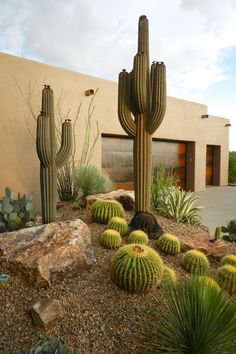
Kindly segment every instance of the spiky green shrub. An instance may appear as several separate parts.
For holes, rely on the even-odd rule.
[[[118,231],[111,229],[107,229],[101,234],[100,241],[103,246],[109,249],[113,249],[119,247],[122,241],[120,234]]]
[[[178,283],[175,287],[168,288],[164,295],[165,301],[160,304],[158,295],[149,313],[145,312],[137,335],[141,345],[140,352],[144,354],[151,353],[172,353],[186,354],[188,353],[209,354],[236,353],[236,306],[224,292],[210,285],[205,284],[194,277],[193,279]]]
[[[29,354],[72,354],[70,350],[65,347],[60,341],[58,338],[52,338],[54,339],[43,341],[45,340],[40,340],[36,346],[29,351]]]
[[[128,225],[125,219],[117,216],[115,216],[110,219],[108,223],[108,228],[111,229],[118,231],[121,234],[119,235],[123,235],[127,233],[128,229]]]
[[[14,194],[9,188],[5,188],[5,195],[0,202],[0,233],[3,232],[16,230],[25,226],[28,221],[35,219],[35,212],[33,208],[32,197],[26,197],[25,195],[21,197],[18,193],[18,198],[14,200]]]
[[[163,235],[157,240],[157,244],[159,248],[163,253],[171,255],[175,255],[180,252],[180,242],[178,238],[175,236],[167,233]]]
[[[74,189],[75,199],[83,204],[86,197],[90,195],[101,193],[105,193],[110,192],[113,188],[113,183],[108,175],[103,171],[97,167],[93,165],[87,165],[85,166],[81,166],[74,169],[73,178],[73,183]]]
[[[236,267],[233,266],[228,264],[229,265],[225,265],[219,268],[217,274],[217,280],[221,288],[225,290],[230,294],[235,294],[236,292]]]
[[[209,262],[205,254],[200,251],[194,250],[190,250],[184,254],[182,264],[184,269],[191,273],[198,275],[204,275],[208,272],[209,268]]]
[[[133,243],[147,245],[149,241],[148,236],[144,231],[140,230],[135,230],[131,232],[128,238],[129,243]]]
[[[91,210],[91,214],[93,221],[100,223],[107,223],[112,217],[117,216],[121,217],[122,219],[124,216],[124,210],[121,204],[118,202],[114,200],[104,200],[100,199],[93,203]]]
[[[166,266],[165,265],[162,278],[161,285],[166,286],[173,286],[175,285],[177,280],[176,278],[176,274],[174,270]]]
[[[151,199],[155,208],[158,209],[161,196],[167,192],[169,188],[177,187],[180,180],[179,179],[173,169],[167,167],[167,166],[163,165],[159,165],[154,169],[153,178],[152,176],[151,195]]]
[[[155,250],[145,245],[131,244],[123,247],[114,255],[112,262],[112,278],[115,284],[121,288],[128,291],[132,293],[141,292],[146,292],[157,286],[161,280],[163,271],[163,263],[161,258]]]
[[[226,255],[221,261],[221,266],[227,265],[231,265],[235,267],[236,267],[236,255]]]
[[[176,221],[177,223],[182,222],[190,224],[194,226],[199,226],[201,223],[201,216],[197,213],[201,210],[202,206],[194,206],[195,202],[199,199],[199,196],[194,196],[193,192],[186,191],[175,188],[169,188],[165,193],[161,194],[157,211],[161,214],[167,217]]]

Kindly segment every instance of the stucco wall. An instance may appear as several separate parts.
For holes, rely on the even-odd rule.
[[[73,121],[80,103],[82,104],[78,122],[76,126],[76,158],[79,159],[84,138],[85,126],[85,119],[91,97],[85,97],[85,90],[100,88],[94,101],[95,109],[93,114],[91,135],[96,134],[96,119],[100,123],[102,133],[126,135],[119,123],[117,115],[117,84],[112,82],[39,63],[27,60],[6,54],[0,53],[0,120],[1,124],[0,135],[0,145],[1,149],[0,160],[0,195],[3,195],[5,187],[9,185],[14,191],[33,195],[37,210],[40,204],[39,191],[39,161],[36,154],[35,145],[36,122],[21,94],[28,100],[35,116],[39,113],[41,102],[41,91],[44,84],[50,84],[54,92],[55,106],[58,102],[61,109],[61,115],[65,117],[70,109],[69,118]],[[215,145],[221,145],[221,185],[227,185],[228,153],[228,129],[225,125],[229,120],[212,117],[205,119],[200,118],[203,114],[207,114],[207,107],[203,105],[170,97],[167,98],[167,111],[164,121],[153,137],[189,141],[196,141],[196,164],[195,191],[205,190],[205,170],[206,144]],[[91,163],[101,166],[101,139],[99,139]]]

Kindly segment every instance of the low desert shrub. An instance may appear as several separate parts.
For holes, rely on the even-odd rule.
[[[54,353],[61,354],[72,354],[70,350],[63,344],[62,344],[58,338],[54,338],[50,340],[40,340],[36,346],[29,351],[29,354],[56,354]]]
[[[158,285],[162,278],[163,268],[163,263],[161,258],[155,250],[145,245],[132,244],[122,247],[114,256],[112,262],[112,278],[115,284],[121,288],[128,291],[132,293],[149,291]]]
[[[225,293],[218,288],[203,282],[196,278],[181,282],[174,287],[169,287],[164,295],[165,300],[162,304],[162,306],[158,306],[158,295],[150,312],[142,317],[142,323],[138,332],[139,340],[142,344],[140,350],[143,353],[179,353],[180,354],[189,353],[209,354],[236,353],[236,339],[235,335],[236,327],[236,305],[228,297]]]

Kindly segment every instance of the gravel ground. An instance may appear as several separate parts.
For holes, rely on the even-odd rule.
[[[68,206],[59,210],[59,219],[64,220],[80,218],[87,223],[90,228],[97,264],[91,271],[86,271],[79,274],[75,278],[67,279],[60,283],[54,284],[48,289],[35,289],[18,278],[13,276],[6,286],[0,288],[0,329],[0,354],[24,354],[42,338],[60,337],[74,354],[117,354],[128,354],[137,353],[139,338],[133,334],[142,320],[142,313],[148,310],[153,303],[153,299],[157,296],[161,299],[163,293],[161,289],[156,289],[152,292],[145,294],[130,294],[116,287],[111,280],[110,271],[111,257],[117,251],[104,249],[99,242],[99,236],[106,226],[91,222],[90,215],[86,210],[73,210]],[[50,298],[59,299],[65,309],[66,317],[50,330],[45,330],[33,325],[27,311],[35,302]],[[170,232],[176,236],[187,235],[197,236],[201,230],[181,224],[177,224],[163,217],[158,216],[158,222],[166,232]],[[180,266],[182,254],[174,257],[161,254],[165,264],[175,269],[178,277],[189,276]],[[216,261],[211,264],[212,273],[215,273]],[[133,215],[132,213],[126,213],[126,219],[130,220]],[[157,249],[155,242],[151,240],[150,245]],[[123,244],[127,244],[127,237],[123,237]],[[0,273],[7,271],[0,266]]]

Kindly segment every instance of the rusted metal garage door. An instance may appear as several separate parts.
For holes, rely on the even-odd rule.
[[[102,167],[107,174],[115,181],[117,188],[129,189],[133,189],[133,143],[132,139],[120,137],[102,136]],[[152,148],[153,150],[153,166],[154,168],[160,165],[165,165],[166,168],[173,170],[180,179],[180,184],[181,188],[185,188],[186,166],[186,143],[181,142],[169,141],[154,140]]]

